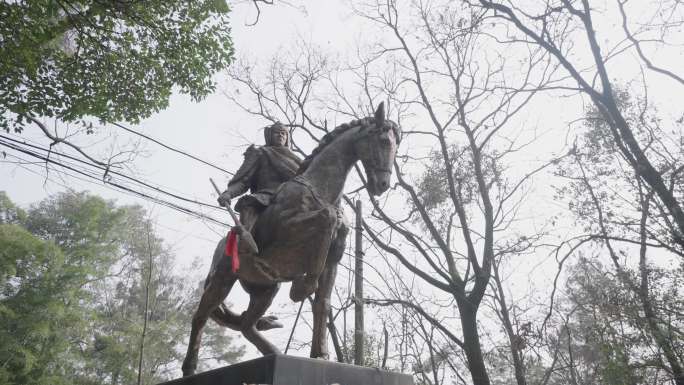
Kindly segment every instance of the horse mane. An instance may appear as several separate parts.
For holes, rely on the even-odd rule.
[[[362,129],[371,126],[371,124],[375,124],[375,120],[372,116],[352,121],[351,122],[342,124],[323,136],[320,140],[318,145],[302,162],[296,174],[299,175],[306,171],[315,157],[328,145],[334,141],[337,137],[351,128],[358,126],[362,126]]]

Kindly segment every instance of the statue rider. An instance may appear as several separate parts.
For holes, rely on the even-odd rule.
[[[270,203],[277,188],[283,183],[293,178],[298,170],[302,160],[290,150],[290,138],[288,130],[281,123],[277,122],[264,128],[265,146],[257,147],[253,145],[246,150],[243,163],[229,182],[227,188],[218,199],[219,204],[223,206],[230,204],[230,200],[243,194],[249,190],[250,194],[240,197],[234,209],[240,213],[240,221],[247,231],[251,232],[259,216]],[[294,301],[299,301],[315,291],[317,287],[318,277],[307,273],[307,276],[294,279],[292,284],[290,296]]]
[[[243,194],[249,190],[250,194],[240,198],[234,208],[240,213],[240,221],[247,231],[251,231],[260,214],[270,203],[273,195],[278,186],[294,177],[302,160],[290,150],[290,139],[288,130],[281,123],[277,122],[264,128],[265,146],[257,147],[253,145],[248,148],[244,154],[244,161],[228,184],[227,189],[219,196],[218,201],[221,206],[230,205],[230,200]]]

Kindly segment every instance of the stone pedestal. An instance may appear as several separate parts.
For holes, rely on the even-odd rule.
[[[283,385],[413,385],[412,376],[375,369],[327,361],[283,355],[270,355],[264,357],[205,372],[179,379],[170,381],[158,385],[233,385],[256,384]]]

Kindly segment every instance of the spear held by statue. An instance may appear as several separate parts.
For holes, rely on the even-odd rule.
[[[255,255],[259,253],[258,247],[250,232],[246,230],[239,220],[237,216],[228,203],[225,207],[234,221],[235,227],[240,238],[246,242],[251,252]],[[211,177],[209,178],[217,194],[221,195],[221,192],[216,184]]]

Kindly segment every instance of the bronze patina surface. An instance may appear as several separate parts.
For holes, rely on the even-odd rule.
[[[388,189],[395,156],[401,137],[401,130],[396,123],[386,120],[382,103],[373,117],[356,120],[338,127],[323,137],[318,147],[300,165],[296,156],[288,156],[287,136],[277,138],[272,127],[267,134],[267,147],[249,149],[244,163],[219,200],[224,203],[250,188],[253,194],[240,200],[237,206],[244,226],[250,228],[259,248],[259,255],[254,255],[242,243],[239,248],[240,266],[236,273],[231,272],[231,261],[224,253],[226,238],[222,239],[217,246],[201,300],[193,319],[189,345],[183,365],[183,375],[188,376],[195,372],[203,327],[209,318],[226,327],[239,331],[265,355],[280,353],[279,349],[262,336],[260,331],[282,326],[272,317],[263,317],[283,281],[292,281],[291,300],[300,301],[315,293],[313,308],[314,323],[310,357],[327,359],[326,321],[338,263],[343,254],[348,227],[347,222],[339,206],[346,178],[354,164],[360,160],[365,170],[368,190],[372,195],[379,195]],[[241,314],[234,313],[222,303],[237,280],[250,295],[248,309]],[[253,207],[251,219],[244,214]],[[294,164],[298,165],[297,171],[290,173]],[[266,199],[259,194],[267,190]]]

